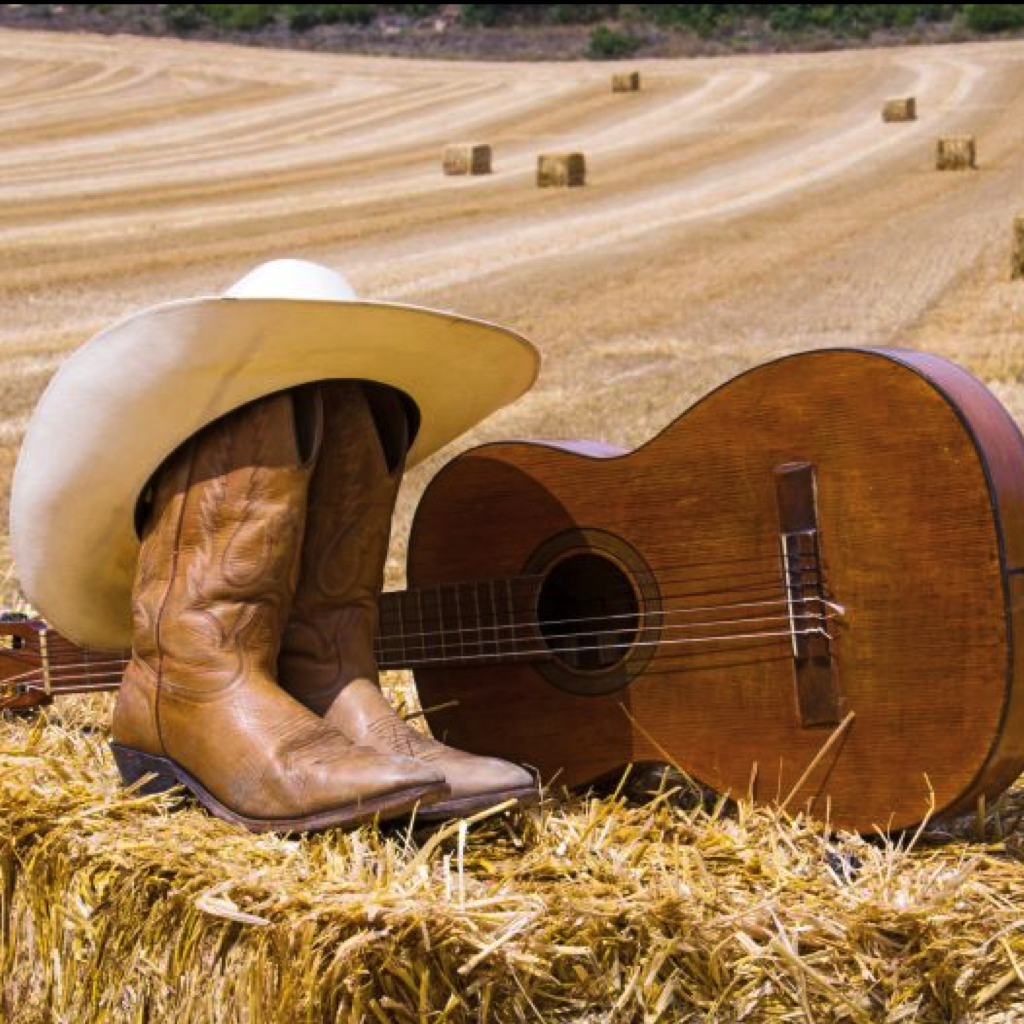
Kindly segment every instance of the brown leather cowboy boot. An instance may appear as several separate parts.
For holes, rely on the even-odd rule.
[[[537,798],[537,786],[530,772],[503,760],[458,751],[422,734],[400,718],[380,691],[373,647],[391,520],[408,444],[408,422],[399,392],[382,385],[352,381],[321,382],[325,417],[322,455],[312,480],[299,579],[291,616],[284,632],[278,669],[281,686],[355,742],[385,753],[408,755],[442,772],[451,790],[450,797],[417,812],[422,821],[471,813],[511,798],[525,801]]]
[[[320,409],[314,392],[311,418],[309,392],[272,394],[220,418],[176,450],[158,472],[133,593],[133,654],[120,691],[113,721],[113,751],[123,778],[129,783],[153,772],[147,792],[184,784],[213,814],[255,830],[294,831],[344,825],[405,813],[416,805],[448,794],[440,773],[412,759],[384,755],[357,745],[287,695],[274,680],[281,633],[289,612],[296,579],[313,453],[303,462],[303,435],[314,454],[319,441]]]

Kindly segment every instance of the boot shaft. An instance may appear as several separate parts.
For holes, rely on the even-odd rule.
[[[274,673],[282,628],[288,615],[297,577],[309,481],[316,452],[302,452],[292,396],[283,392],[236,411],[208,426],[176,451],[157,475],[151,510],[142,543],[133,600],[135,654],[152,665],[158,658],[164,667],[204,688],[224,687],[245,672]]]
[[[291,616],[285,629],[279,667],[282,684],[302,702],[322,714],[339,691],[354,678],[378,679],[373,646],[392,518],[409,441],[409,422],[399,393],[385,386],[353,381],[322,382],[324,429],[320,456],[311,484],[301,565]]]

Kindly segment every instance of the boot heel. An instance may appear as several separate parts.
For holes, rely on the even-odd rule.
[[[153,776],[138,788],[138,793],[146,795],[163,792],[181,784],[177,778],[170,761],[164,758],[134,750],[111,742],[110,747],[123,782],[125,786],[131,786],[147,775]]]

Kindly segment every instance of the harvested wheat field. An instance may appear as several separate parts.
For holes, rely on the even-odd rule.
[[[406,477],[388,574],[399,585],[410,514],[426,482],[455,450],[498,437],[589,438],[634,448],[714,386],[766,358],[819,346],[903,345],[947,355],[974,373],[1024,422],[1024,286],[1010,279],[1011,224],[1024,199],[1024,45],[1015,43],[628,64],[642,75],[644,91],[626,98],[609,93],[607,66],[425,63],[163,41],[0,32],[0,341],[4,370],[0,481],[4,510],[16,451],[33,405],[60,361],[89,335],[126,313],[165,299],[218,292],[266,257],[298,255],[343,269],[361,295],[457,310],[512,326],[535,341],[545,362],[533,392]],[[673,777],[646,803],[631,784],[605,795],[549,793],[540,807],[427,830],[404,826],[294,839],[252,836],[166,799],[121,792],[106,744],[109,697],[69,698],[41,715],[0,720],[1,1019],[14,1022],[187,1021],[1013,1021],[1024,1006],[1024,788],[970,817],[908,835],[859,838],[768,809],[717,802]],[[537,190],[536,154],[579,150],[588,156],[585,188]],[[493,146],[492,175],[445,177],[439,163],[444,146],[472,137]],[[978,139],[979,169],[965,175],[935,172],[935,138],[964,133]],[[880,106],[892,95],[916,96],[918,120],[884,125]],[[6,604],[17,604],[16,579],[7,576]],[[411,702],[408,680],[391,682]]]

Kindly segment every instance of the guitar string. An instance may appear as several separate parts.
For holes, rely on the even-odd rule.
[[[498,634],[511,633],[510,641],[516,641],[515,631],[527,628],[568,624],[604,623],[619,618],[639,620],[642,614],[637,612],[536,622],[497,623],[458,630],[446,629],[398,635],[382,634],[375,638],[375,646],[384,659],[403,653],[392,649],[392,640],[420,640],[419,647],[426,653],[426,639],[438,637],[441,650],[449,643],[465,648],[467,641],[462,637],[473,636],[468,644],[479,646],[509,642]],[[692,629],[717,625],[725,625],[758,620],[750,617],[738,617],[719,621],[703,619],[688,623],[669,623],[667,619],[695,612],[703,613],[793,604],[793,600],[784,597],[757,602],[732,602],[718,605],[690,606],[674,609],[653,609],[642,613],[644,617],[660,616],[662,621],[654,628],[673,629]],[[69,668],[100,669],[107,665],[125,664],[124,660],[114,661],[93,658],[85,662],[63,663],[55,659],[50,670],[51,679],[60,678],[61,671]],[[62,651],[80,656],[82,649],[63,638],[53,636],[48,646],[52,655]],[[574,633],[548,635],[547,640],[584,634],[591,635],[622,632],[608,627],[602,630],[581,629]],[[795,599],[803,605],[809,602],[818,602],[826,607],[839,608],[835,603],[817,595],[807,595]],[[8,678],[7,683],[18,682],[42,670],[35,668]],[[8,656],[28,661],[33,655],[28,650],[7,651]],[[824,620],[830,618],[819,613],[799,612],[795,617],[812,618],[816,615]],[[790,617],[780,616],[762,617],[764,621]]]
[[[392,634],[378,633],[378,639],[393,640],[410,639],[422,636],[455,633],[480,629],[510,629],[568,624],[573,622],[604,621],[611,617],[635,617],[641,614],[665,614],[656,609],[618,614],[574,618],[546,619],[542,622],[536,621],[484,624],[469,627],[445,626],[443,619],[447,616],[461,617],[463,610],[460,600],[455,606],[446,607],[436,600],[433,609],[417,607],[416,616],[421,620],[419,632],[400,631]],[[765,583],[723,587],[702,591],[672,592],[658,595],[663,601],[669,602],[685,598],[710,596],[727,593],[740,594],[747,591],[777,593],[776,587],[781,584],[783,596],[759,603],[788,604],[793,601],[828,600],[818,595],[800,595],[794,598],[786,596],[786,591],[809,585],[820,585],[819,580],[804,582],[803,577],[817,569],[790,570],[786,581],[779,566],[779,572],[765,579]],[[754,602],[731,602],[707,606],[683,606],[675,611],[717,611]],[[388,628],[403,617],[401,609],[386,611],[387,624],[383,628]],[[501,610],[506,614],[516,612],[514,597],[508,595],[512,606]],[[425,619],[429,619],[440,628],[424,631]],[[493,607],[490,611],[496,618],[499,610]],[[467,616],[479,610],[475,608],[466,612]]]
[[[743,574],[757,577],[758,582],[748,582],[738,586],[730,581],[729,591],[760,590],[772,588],[781,581],[785,587],[783,576],[788,575],[792,584],[792,577],[817,572],[818,566],[813,560],[810,564],[790,565],[786,570],[776,556],[769,558],[727,560],[730,564],[756,562],[771,566],[771,573]],[[546,574],[523,575],[504,581],[482,581],[458,583],[446,583],[419,589],[423,596],[433,595],[433,603],[440,619],[446,611],[443,603],[445,596],[454,597],[457,603],[454,609],[449,606],[448,613],[461,614],[461,588],[471,588],[476,594],[481,586],[493,588],[494,583],[506,583],[513,588],[517,583],[546,579]],[[47,644],[51,651],[75,652],[82,649],[55,631],[50,631]],[[697,583],[709,583],[721,578],[711,577],[701,578],[662,576],[656,578],[662,589],[676,582]],[[662,595],[664,600],[673,600],[683,597],[696,597],[726,592],[724,587],[718,587],[710,590],[668,593]],[[386,598],[393,594],[407,595],[416,591],[393,591],[381,596]],[[649,574],[644,573],[639,575],[641,584],[647,579]],[[558,624],[566,620],[551,620],[550,624]],[[501,596],[500,590],[496,596]],[[704,563],[690,563],[696,565]]]
[[[534,634],[524,637],[513,634],[505,638],[497,636],[486,637],[480,636],[470,637],[476,630],[457,631],[460,639],[450,640],[451,634],[434,634],[442,638],[435,643],[418,645],[424,653],[441,651],[455,657],[460,656],[445,648],[456,645],[460,648],[513,643],[521,641],[527,642],[565,640],[575,637],[597,637],[607,635],[617,636],[625,632],[642,633],[652,628],[661,631],[677,631],[755,623],[789,621],[793,619],[806,620],[833,621],[837,616],[816,612],[795,612],[777,615],[736,617],[731,619],[707,620],[691,623],[656,623],[652,625],[644,625],[639,614],[632,617],[638,620],[636,626],[626,626],[582,629],[575,632]],[[420,660],[409,652],[407,644],[400,650],[381,646],[381,656],[406,654],[415,661]],[[524,628],[520,626],[504,627],[512,630]],[[589,621],[601,623],[604,619],[593,619]],[[514,649],[504,653],[516,654]]]
[[[841,607],[823,596],[810,594],[788,597],[784,595],[756,601],[739,601],[702,605],[685,605],[672,609],[649,609],[630,612],[539,620],[526,619],[504,623],[494,622],[465,627],[447,626],[443,623],[444,614],[436,616],[424,609],[424,620],[435,620],[440,628],[398,633],[379,632],[375,638],[377,644],[387,644],[392,641],[415,640],[429,637],[455,635],[461,633],[493,632],[608,621],[613,619],[660,615],[665,616],[676,616],[688,613],[704,613],[818,601],[839,611]],[[51,631],[47,638],[47,646],[51,657],[64,652],[78,657],[85,649]],[[704,593],[737,593],[740,588],[705,592],[670,593],[662,596],[662,600],[670,602],[683,598],[700,596]],[[29,656],[25,648],[4,651],[4,656],[16,658]],[[774,587],[765,586],[752,589],[777,593]],[[425,621],[421,625],[434,625]],[[515,608],[505,609],[514,613]]]
[[[418,590],[423,595],[443,596],[448,595],[457,596],[457,591],[461,588],[477,589],[498,584],[514,586],[519,583],[546,579],[550,573],[538,574],[528,574],[505,579],[447,582],[404,591],[387,591],[381,595],[383,599],[414,594]],[[787,572],[777,555],[702,563],[689,563],[696,566],[705,565],[757,562],[765,566],[765,570],[757,573],[747,573],[738,575],[753,575],[770,583],[775,583]],[[696,577],[677,577],[665,573],[657,575],[645,572],[637,574],[640,581],[654,580],[663,585],[679,582],[690,582],[701,583],[725,580],[730,583],[735,576],[727,578],[720,576]],[[817,561],[807,554],[798,557],[811,560],[800,566],[790,565],[789,574],[814,572],[818,567]],[[79,646],[51,629],[50,644],[66,644],[70,649]],[[750,587],[756,584],[746,583],[742,587]],[[5,623],[0,623],[1,632]],[[687,566],[673,566],[674,569]]]
[[[780,578],[783,573],[782,567],[776,564],[776,572],[762,577],[764,583],[749,583],[737,586],[719,587],[709,590],[678,592],[668,592],[661,595],[663,600],[670,601],[688,597],[697,597],[722,593],[737,593],[749,590],[770,590],[774,593],[774,587],[781,583],[785,588],[785,581]],[[84,649],[54,631],[50,631],[47,640],[48,648],[52,651],[63,651],[74,652]],[[447,609],[435,599],[433,612],[437,612],[436,617],[428,608],[424,608],[424,614],[441,619],[446,614],[460,613],[462,608],[449,606]],[[567,619],[545,620],[554,625],[575,620]],[[672,579],[659,577],[659,583],[664,584],[673,583]],[[813,572],[814,568],[798,570],[801,576]],[[510,582],[514,584],[518,580],[528,579],[530,577],[518,577]],[[790,570],[791,577],[797,574],[797,570]],[[388,593],[409,593],[408,591]],[[444,583],[443,588],[450,587]],[[436,588],[430,588],[436,593]],[[714,607],[725,607],[721,605]],[[411,636],[415,634],[405,634]]]
[[[748,634],[733,634],[716,637],[673,639],[657,641],[641,641],[625,645],[600,645],[568,648],[560,652],[553,652],[547,648],[517,652],[513,656],[505,652],[484,653],[456,658],[430,658],[417,661],[417,665],[436,663],[450,664],[454,661],[484,663],[498,659],[508,660],[539,655],[547,656],[552,653],[575,653],[592,650],[606,651],[615,647],[624,648],[701,643],[759,640],[769,638],[790,638],[796,635],[822,635],[831,639],[826,631],[817,628],[808,630],[765,631]],[[84,692],[88,690],[100,690],[107,691],[119,689],[120,681],[101,684],[84,683],[78,686],[52,687],[52,679],[50,692]],[[45,685],[28,683],[18,686],[18,692],[48,692]],[[60,682],[73,682],[93,679],[92,674],[87,673],[80,675],[68,675],[61,678]],[[0,691],[10,686],[11,680],[5,680],[0,686]],[[659,655],[655,655],[653,660],[660,660]],[[678,656],[673,651],[669,656]]]
[[[475,618],[480,610],[450,606],[446,608],[435,605],[434,607],[416,607],[414,615],[410,613],[392,612],[389,608],[381,617],[386,621],[383,628],[387,629],[407,617],[420,619],[421,628],[426,625],[441,627],[430,631],[442,632],[459,627],[444,624],[446,619]],[[720,588],[702,591],[669,592],[656,595],[664,603],[694,598],[706,598],[721,594],[754,598],[762,594],[774,595],[779,593],[779,579],[755,586]],[[480,613],[481,628],[489,628],[484,621],[484,616],[488,614],[496,619],[498,615],[507,616],[523,609],[515,607],[517,603],[514,599],[500,608],[496,604]],[[679,607],[683,611],[709,607],[714,611],[740,602],[720,602],[712,606],[696,605]],[[544,620],[547,624],[554,625],[582,620],[578,616]],[[412,636],[416,634],[401,630],[394,636]],[[812,584],[791,584],[791,589]],[[786,601],[785,596],[776,598],[777,602]],[[593,615],[593,619],[600,619],[606,616]],[[531,604],[538,604],[531,595]]]
[[[416,661],[417,665],[434,663],[469,662],[485,662],[496,659],[520,658],[560,653],[577,654],[586,651],[606,651],[612,649],[631,649],[635,647],[685,645],[755,640],[820,635],[831,641],[831,635],[819,626],[803,630],[763,631],[746,634],[729,634],[721,636],[693,638],[674,638],[646,641],[642,640],[627,644],[577,646],[556,651],[545,647],[528,651],[483,653],[455,658],[449,657],[429,658]],[[25,684],[20,687],[20,691],[47,692],[45,685]],[[92,677],[87,674],[66,676],[60,681],[87,680]],[[12,680],[5,680],[0,686],[0,690],[10,685]]]
[[[640,620],[655,616],[673,617],[692,612],[704,613],[812,602],[817,602],[841,614],[842,607],[820,595],[807,595],[789,599],[784,597],[758,601],[725,603],[717,605],[689,606],[673,609],[642,609],[638,606],[637,611],[558,619],[524,620],[475,626],[445,628],[416,632],[382,633],[375,636],[375,643],[382,647],[388,646],[392,640],[400,647],[407,640],[423,640],[436,637],[445,638],[453,636],[487,633],[504,633],[527,629],[540,630],[545,627],[578,624],[603,623],[615,620]],[[717,624],[711,620],[701,619],[694,622],[692,627]],[[588,629],[579,629],[576,633],[595,632]],[[743,621],[742,618],[724,621]]]
[[[641,619],[640,609],[635,613],[631,612],[602,616],[569,618],[539,622],[511,622],[456,629],[454,635],[459,638],[451,641],[462,648],[459,660],[544,654],[572,653],[590,649],[605,650],[649,644],[644,641],[613,645],[604,643],[589,647],[576,645],[563,651],[546,644],[544,648],[533,651],[501,651],[499,633],[513,631],[511,641],[516,642],[515,630],[592,622],[606,623],[612,618]],[[644,617],[662,616],[661,629],[690,629],[747,622],[802,619],[813,619],[815,615],[804,613],[793,615],[756,618],[735,618],[720,622],[700,620],[691,624],[667,624],[668,617],[693,613],[735,609],[741,607],[792,605],[793,598],[783,597],[761,602],[733,602],[719,605],[689,606],[670,610],[654,609],[642,613]],[[463,584],[443,584],[422,591],[428,594],[433,590],[440,629],[398,636],[383,634],[374,639],[383,660],[393,654],[387,647],[396,639],[406,641],[438,636],[443,654],[440,658],[424,659],[409,659],[419,663],[426,661],[449,661],[453,658],[443,651],[447,638],[453,635],[453,631],[442,624],[444,610],[443,599],[446,593],[453,595],[458,603],[456,611],[461,616],[461,587],[472,587],[475,594],[482,583],[478,582]],[[770,558],[745,558],[703,563],[690,563],[694,568],[719,564],[745,565],[756,564],[773,566],[769,579],[772,586],[781,582],[784,588],[793,589],[795,576],[801,580],[805,574],[820,572],[815,559],[807,566],[801,554],[798,565],[789,563],[784,567],[777,556]],[[93,677],[97,671],[108,665],[123,666],[127,659],[103,660],[91,659],[87,662],[55,664],[50,671],[50,682]],[[78,654],[82,649],[54,631],[48,638],[48,647],[54,656],[60,652]],[[623,632],[610,627],[602,630],[581,630],[577,633],[553,634],[544,639],[551,640],[581,635],[594,636]],[[721,637],[685,638],[694,642],[719,642],[753,638],[767,634],[731,634]],[[466,641],[460,637],[475,634],[469,644],[482,647],[492,643],[497,649],[493,652],[482,652],[476,655],[465,655]],[[713,590],[666,595],[666,600],[728,592],[720,587]],[[0,686],[8,686],[39,673],[39,668],[0,681]],[[820,601],[826,606],[839,607],[817,595],[799,595],[799,602]],[[508,580],[509,589],[518,582],[546,578],[545,573]],[[730,590],[763,590],[765,585],[749,583],[742,587],[732,586]],[[689,583],[710,582],[713,578],[676,577],[675,581],[685,581]],[[68,670],[87,669],[85,676],[70,676]],[[795,637],[800,631],[791,629],[775,635]],[[737,574],[765,578],[759,571]],[[7,656],[24,656],[21,651],[10,651]],[[673,582],[671,578],[659,577],[661,583]],[[821,621],[828,621],[830,616],[817,615]],[[426,652],[426,643],[419,646]],[[510,603],[514,604],[509,590]],[[679,641],[661,640],[666,643]]]
[[[512,658],[563,653],[574,654],[584,651],[604,651],[616,649],[630,649],[637,647],[728,642],[729,641],[759,639],[774,637],[789,638],[796,636],[821,635],[830,641],[834,638],[824,629],[819,626],[803,630],[765,631],[743,634],[729,634],[721,636],[659,639],[647,641],[639,640],[633,642],[607,645],[577,646],[555,650],[544,647],[526,651],[506,652],[498,652],[460,657],[444,657],[424,659],[416,659],[415,665],[441,662],[445,663],[483,660],[497,658]]]
[[[760,608],[816,602],[833,610],[840,607],[818,595],[808,595],[791,600],[780,598],[750,602],[731,602],[718,605],[690,606],[673,609],[661,609],[571,618],[504,623],[399,634],[380,634],[374,638],[374,645],[384,653],[391,653],[391,640],[420,640],[419,647],[426,648],[424,641],[439,637],[439,644],[452,643],[464,644],[462,637],[473,637],[469,642],[474,644],[507,642],[501,634],[512,634],[510,640],[517,640],[516,632],[524,629],[568,625],[604,624],[616,620],[637,620],[636,629],[649,628],[640,625],[640,620],[661,617],[661,623],[655,623],[655,628],[694,629],[703,627],[762,621],[773,621],[789,617],[789,613],[762,617],[740,616],[720,620],[696,619],[691,622],[668,622],[694,612],[705,614],[713,612]],[[603,629],[581,629],[568,633],[545,634],[545,640],[587,634],[617,633],[623,630],[610,627]],[[92,658],[86,661],[70,663],[80,667],[102,667],[112,661]],[[34,660],[33,652],[23,649],[8,652],[8,656],[20,660]],[[811,618],[829,618],[824,612],[799,611],[794,617]],[[67,641],[61,650],[79,657],[84,650]],[[53,659],[53,669],[67,667],[69,663]],[[52,656],[55,645],[47,644]]]
[[[691,583],[699,584],[738,580],[776,578],[784,571],[779,556],[760,561],[761,568],[745,572],[730,571],[727,576],[720,573],[703,575],[677,574],[670,569],[657,573],[642,571],[630,573],[620,570],[623,576],[634,576],[640,579],[656,579],[660,584]],[[471,582],[447,582],[385,593],[384,597],[397,596],[420,597],[456,596],[460,593],[472,595],[474,591],[479,592],[496,585],[502,587],[528,584],[532,587],[550,577],[551,573],[532,575],[524,575]],[[791,558],[791,568],[794,572],[799,568],[811,572],[818,564],[809,553]]]
[[[638,647],[712,643],[725,643],[760,639],[820,635],[831,641],[831,635],[823,628],[818,626],[804,629],[792,629],[781,631],[765,630],[741,634],[731,633],[717,636],[670,638],[661,637],[653,640],[636,640],[626,643],[580,645],[558,648],[543,646],[525,650],[485,652],[410,659],[414,665],[460,662],[484,662],[496,659],[510,659],[563,654],[574,655],[586,651],[630,650]],[[124,667],[130,659],[124,658],[99,662],[60,666],[62,671],[51,670],[49,683],[51,691],[56,683],[66,683],[93,679],[96,673],[92,670],[101,664]],[[13,686],[20,691],[48,692],[46,685],[22,681],[30,677],[38,676],[42,670],[36,669],[20,676],[10,677],[0,682],[0,691]],[[102,689],[116,688],[117,683]],[[83,674],[78,669],[87,669]]]
[[[681,625],[671,624],[657,628],[665,632],[699,628],[703,627],[787,621],[791,619],[825,622],[834,621],[835,617],[817,613],[796,613],[792,616],[784,615],[745,617]],[[588,630],[577,633],[555,634],[543,636],[544,649],[554,653],[572,652],[582,649],[577,645],[559,648],[550,646],[549,641],[570,638],[578,636],[589,638],[605,635],[619,635],[623,630],[610,628],[601,630]],[[51,670],[51,678],[70,679],[65,673],[70,670],[89,669],[105,666],[124,666],[129,659],[122,658],[95,662],[61,663]],[[498,638],[486,639],[480,638],[470,642],[470,646],[481,648],[506,642]],[[608,650],[634,646],[629,641],[616,644],[601,644],[599,649]],[[460,653],[446,655],[454,660],[476,656],[472,654],[465,655],[464,644]],[[497,654],[516,655],[519,651],[480,651],[489,655]],[[9,683],[19,680],[23,676],[13,676],[4,681]],[[410,656],[412,661],[419,662],[420,658]],[[387,658],[389,652],[384,651],[382,657]],[[531,643],[540,638],[530,637]],[[745,634],[726,634],[731,637]],[[425,646],[422,653],[428,653]],[[55,672],[56,667],[62,671]]]
[[[690,585],[727,584],[729,589],[751,588],[763,584],[777,583],[788,572],[791,576],[817,574],[821,563],[811,560],[791,563],[787,571],[778,559],[756,573],[697,577],[641,572],[633,574],[622,573],[624,579],[633,578],[639,584],[651,583],[663,590],[679,584]],[[436,607],[440,601],[448,601],[452,606],[463,598],[489,597],[492,590],[497,595],[506,594],[521,584],[546,579],[547,575],[534,577],[522,576],[478,582],[474,584],[444,584],[401,591],[389,591],[381,595],[393,606],[396,598],[406,599],[428,600]],[[530,595],[539,592],[531,585]],[[725,589],[718,585],[717,590]]]
[[[751,565],[749,564],[779,566],[780,562],[778,551],[778,534],[769,541],[764,542],[764,546],[770,550],[769,554],[726,559],[719,559],[696,562],[677,562],[666,568],[675,573],[681,570],[726,566]],[[485,580],[464,580],[447,581],[439,584],[430,584],[418,589],[429,590],[439,586],[448,587],[474,587],[482,584],[486,585],[489,581]],[[550,573],[546,571],[542,573],[526,574],[514,577],[515,580],[531,581],[544,580]],[[592,553],[587,549],[581,549],[579,554],[584,555]],[[809,553],[803,552],[796,557],[810,557]],[[403,593],[408,591],[394,591],[390,593]],[[593,553],[598,558],[602,557],[600,553]],[[504,582],[502,579],[494,582]]]

